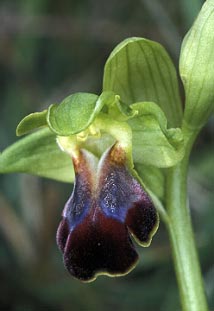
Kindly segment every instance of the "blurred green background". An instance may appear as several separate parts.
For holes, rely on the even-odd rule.
[[[103,67],[109,54],[117,43],[129,36],[140,36],[156,40],[166,47],[174,61],[178,64],[179,51],[182,38],[192,23],[203,2],[199,0],[161,0],[110,0],[106,1],[92,0],[18,0],[0,0],[0,90],[1,94],[0,111],[0,151],[16,140],[15,133],[16,126],[22,117],[31,112],[38,111],[76,91],[86,91],[100,94],[101,90]],[[125,277],[115,278],[99,277],[95,283],[83,284],[71,278],[63,266],[61,255],[55,244],[55,233],[60,220],[62,209],[72,190],[73,186],[22,174],[0,175],[0,310],[26,311],[55,310],[92,310],[157,311],[180,310],[177,287],[173,269],[169,243],[163,222],[150,248],[140,249],[140,261],[136,269]],[[197,141],[192,154],[189,176],[189,191],[191,210],[207,293],[211,309],[214,309],[214,210],[213,206],[214,198],[213,188],[214,184],[214,120],[210,119]]]

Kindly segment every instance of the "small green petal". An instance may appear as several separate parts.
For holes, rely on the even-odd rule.
[[[30,132],[36,129],[47,126],[46,116],[47,114],[47,110],[43,110],[45,111],[32,113],[23,118],[18,125],[16,130],[16,134],[17,136],[21,136]]]

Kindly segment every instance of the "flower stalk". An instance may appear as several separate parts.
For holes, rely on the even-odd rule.
[[[184,311],[204,311],[208,310],[200,266],[193,231],[187,195],[187,179],[189,156],[193,143],[198,132],[189,131],[189,130],[185,128],[186,136],[186,153],[184,158],[177,166],[168,169],[167,182],[167,210],[169,218],[169,222],[166,224],[168,229],[172,250],[176,275],[180,294],[182,309]]]

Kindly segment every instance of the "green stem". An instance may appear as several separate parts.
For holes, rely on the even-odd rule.
[[[194,141],[197,134],[196,132],[191,132],[186,130],[186,137],[188,137],[186,141],[186,154],[183,160],[176,166],[170,169],[169,169],[167,177],[167,209],[169,218],[168,229],[173,254],[174,262],[181,300],[182,310],[185,311],[206,311],[208,310],[200,267],[194,237],[187,197],[187,175],[189,159],[189,155]]]

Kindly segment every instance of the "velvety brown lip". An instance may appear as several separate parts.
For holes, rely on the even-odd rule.
[[[93,216],[89,214],[80,225],[77,226],[68,236],[67,242],[64,251],[64,263],[69,272],[75,277],[83,281],[88,281],[94,279],[98,273],[103,273],[114,275],[120,275],[125,273],[131,269],[135,264],[138,258],[137,252],[135,250],[132,242],[129,236],[128,231],[124,224],[112,218],[106,217],[101,211],[97,211],[96,220],[92,221]]]
[[[74,165],[76,176],[76,180],[72,194],[65,206],[63,213],[63,219],[60,224],[57,233],[57,243],[60,249],[63,253],[64,263],[69,272],[75,277],[83,281],[89,281],[95,279],[98,274],[119,275],[125,274],[131,270],[136,264],[138,257],[130,237],[130,232],[134,236],[137,242],[142,245],[148,245],[157,225],[158,219],[157,214],[152,202],[145,191],[140,184],[131,174],[126,164],[126,159],[124,151],[119,149],[117,143],[105,153],[100,161],[97,169],[90,164],[91,159],[86,152],[81,151],[79,159],[74,161]]]

